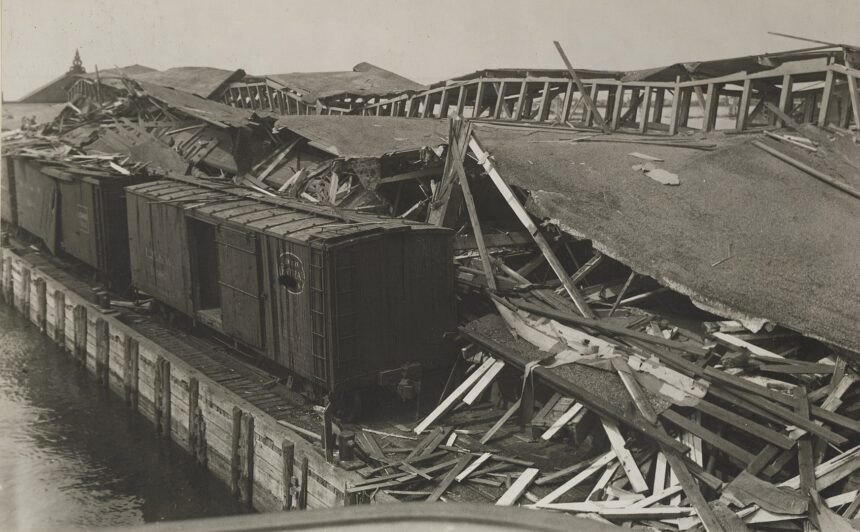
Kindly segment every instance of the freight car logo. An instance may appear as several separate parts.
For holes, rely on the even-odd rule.
[[[289,293],[296,294],[300,294],[303,290],[305,282],[305,277],[303,264],[300,258],[292,253],[287,252],[280,255],[279,268],[279,283],[285,287]]]

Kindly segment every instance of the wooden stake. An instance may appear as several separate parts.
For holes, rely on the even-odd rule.
[[[281,449],[282,451],[282,480],[284,491],[284,499],[282,503],[282,509],[289,512],[292,508],[292,493],[294,462],[294,444],[286,439],[282,441]]]

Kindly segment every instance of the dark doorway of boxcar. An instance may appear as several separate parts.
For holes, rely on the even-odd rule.
[[[188,219],[189,240],[191,244],[192,258],[191,274],[198,317],[203,323],[221,329],[221,302],[219,280],[219,269],[215,226],[195,219]]]

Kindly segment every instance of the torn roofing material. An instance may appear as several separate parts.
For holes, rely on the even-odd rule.
[[[813,337],[860,353],[860,290],[860,246],[856,245],[860,228],[860,201],[759,150],[750,142],[759,136],[711,137],[718,149],[705,151],[666,146],[603,142],[571,142],[578,134],[530,130],[508,130],[475,124],[475,134],[507,182],[530,192],[527,208],[536,216],[553,220],[574,236],[592,240],[595,248],[720,313],[731,318],[764,318]],[[665,187],[631,167],[642,161],[628,154],[635,150],[664,160],[656,165],[679,176],[680,186]],[[782,151],[787,148],[766,140]]]
[[[349,116],[290,115],[278,117],[275,128],[280,129],[285,128],[311,141],[315,147],[337,156],[353,157],[366,156],[378,156],[393,152],[416,151],[424,147],[435,147],[447,142],[448,127],[446,122],[441,120],[415,120],[404,118],[361,116]]]
[[[146,81],[138,81],[136,82],[145,93],[155,99],[162,102],[170,107],[181,111],[212,124],[221,126],[246,127],[257,113],[251,111],[240,109],[194,95],[184,91],[166,87]]]
[[[206,98],[210,98],[219,91],[224,84],[241,79],[246,75],[242,69],[228,70],[206,67],[176,67],[161,71],[151,71],[132,76],[134,79],[180,90]]]
[[[310,73],[302,72],[270,75],[264,76],[286,87],[301,93],[304,100],[309,103],[314,103],[320,99],[343,94],[367,97],[376,95],[380,96],[407,91],[424,90],[426,87],[393,72],[378,67],[369,63],[358,63],[352,71],[334,72],[318,72]]]

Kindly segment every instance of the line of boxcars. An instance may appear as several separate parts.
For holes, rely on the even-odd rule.
[[[353,391],[381,384],[396,384],[403,379],[450,363],[442,336],[455,328],[452,233],[446,229],[265,196],[228,182],[185,177],[156,179],[125,176],[75,176],[26,158],[6,156],[3,161],[3,220],[42,240],[49,252],[71,256],[88,265],[105,280],[130,278],[132,284],[162,304],[213,329],[303,378],[307,389],[317,395]]]

